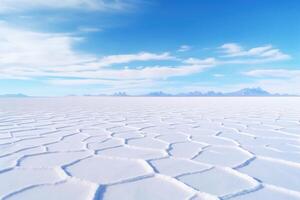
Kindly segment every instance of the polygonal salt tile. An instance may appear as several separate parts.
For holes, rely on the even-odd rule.
[[[128,145],[140,147],[145,148],[161,149],[165,149],[169,146],[167,144],[158,140],[150,138],[140,138],[138,139],[132,139],[127,142],[128,144]]]
[[[141,129],[139,130],[143,129],[141,130],[146,129],[154,126],[152,125],[154,124],[144,122],[144,123],[139,122],[133,123],[128,123],[127,121],[127,125],[134,128],[135,129]]]
[[[118,133],[129,132],[137,130],[137,128],[130,127],[124,126],[119,126],[121,127],[117,127],[109,128],[108,131],[111,132]]]
[[[230,169],[215,168],[210,170],[203,172],[186,175],[179,177],[179,180],[196,189],[203,192],[218,196],[223,196],[236,193],[246,189],[250,189],[257,186],[257,182],[250,178],[242,174]]]
[[[300,136],[300,128],[298,124],[298,127],[293,128],[289,128],[285,127],[284,128],[279,131],[281,131],[285,133],[290,133],[291,134]]]
[[[144,133],[148,134],[152,134],[163,135],[168,134],[181,133],[181,131],[174,129],[168,127],[170,126],[166,127],[160,126],[155,126],[157,127],[153,127],[143,130]]]
[[[232,122],[224,121],[223,124],[224,127],[227,128],[241,130],[245,130],[247,127],[243,124],[236,122]]]
[[[4,146],[6,146],[10,145],[15,142],[20,140],[20,138],[4,138],[0,140],[0,149],[4,148]]]
[[[103,128],[99,129],[82,129],[81,132],[82,134],[92,136],[96,136],[107,137],[111,134]]]
[[[300,191],[300,184],[299,180],[300,174],[300,167],[299,163],[294,163],[281,160],[276,161],[276,159],[258,158],[257,158],[248,165],[238,170],[244,173],[256,178],[266,183],[296,191]]]
[[[45,184],[49,184],[57,182],[62,180],[62,178],[59,173],[56,170],[52,169],[25,169],[17,168],[15,169],[0,173],[0,198],[15,192],[21,189],[32,186],[36,185]]]
[[[296,122],[299,121],[299,117],[298,120],[293,121],[277,120],[276,121],[276,125],[277,125],[284,128],[295,129],[299,129],[299,123]]]
[[[174,157],[184,158],[188,158],[189,159],[198,154],[199,150],[200,152],[202,148],[206,146],[198,143],[190,142],[184,142],[182,143],[176,143],[171,145],[171,150],[170,148],[169,153]]]
[[[296,152],[291,152],[293,151],[287,152],[282,152],[282,151],[275,148],[271,147],[271,145],[265,146],[261,146],[255,145],[257,146],[244,146],[245,148],[253,153],[258,156],[262,156],[274,158],[280,159],[288,161],[296,162],[296,163],[300,161],[300,153]]]
[[[58,151],[62,152],[67,151],[76,151],[85,150],[85,144],[83,142],[73,141],[60,141],[60,142],[48,145],[47,146],[49,151],[54,151],[52,152]]]
[[[119,184],[107,187],[105,192],[103,196],[103,200],[114,200],[118,199],[127,200],[137,200],[141,199],[146,200],[178,200],[187,199],[192,193],[177,183],[174,183],[170,181],[160,177],[154,177],[152,178],[147,178],[139,180],[138,181]]]
[[[52,167],[65,165],[76,161],[86,157],[90,156],[90,154],[86,152],[62,152],[58,153],[47,153],[34,155],[26,157],[20,161],[20,166],[25,167]]]
[[[243,132],[238,132],[234,133],[230,132],[222,132],[221,135],[222,137],[235,140],[236,141],[241,144],[246,145],[256,145],[257,143],[257,139],[253,136],[251,135],[243,134]]]
[[[248,133],[252,134],[258,137],[265,138],[295,138],[295,136],[289,135],[284,134],[283,132],[270,130],[258,129],[247,129],[247,133]]]
[[[24,130],[12,131],[12,135],[15,137],[26,138],[32,136],[39,136],[43,134],[55,132],[55,130],[43,129],[27,129],[29,130]]]
[[[187,130],[183,130],[183,132],[187,134],[191,134],[193,136],[212,136],[216,135],[219,131],[220,130],[222,129],[216,127],[213,129],[209,129],[199,128],[195,127],[197,128],[192,128]],[[217,128],[217,130],[215,129]]]
[[[104,135],[99,135],[101,136],[93,136],[89,137],[83,141],[86,143],[95,143],[102,142],[108,139],[108,137]]]
[[[49,133],[41,134],[41,136],[49,138],[53,138],[51,137],[55,138],[60,139],[64,137],[68,137],[75,134],[73,133],[75,132],[69,131],[64,131],[60,130],[58,131],[57,131]]]
[[[137,138],[141,138],[145,136],[137,132],[130,132],[128,133],[122,133],[114,134],[113,137],[116,138],[128,139]]]
[[[224,145],[233,146],[237,144],[235,143],[234,142],[230,140],[225,140],[227,139],[216,136],[211,136],[193,135],[192,138],[193,141],[196,141],[204,144],[215,145]]]
[[[0,131],[0,142],[2,138],[3,139],[11,138],[11,134],[9,133],[1,133]],[[1,126],[1,125],[0,124],[0,126]]]
[[[145,162],[139,160],[117,159],[113,158],[101,157],[97,156],[97,157],[88,158],[66,168],[67,171],[73,176],[82,179],[101,184],[105,184],[117,182],[132,178],[137,177],[148,174],[153,172],[152,168]]]
[[[16,153],[5,156],[0,158],[0,171],[10,168],[15,167],[17,164],[17,162],[21,157],[33,154],[36,154],[44,152],[44,149],[41,147],[34,147],[36,148],[26,149]]]
[[[198,126],[200,130],[201,129],[206,129],[211,130],[218,131],[221,127],[220,123],[216,122],[214,122],[207,120],[197,120],[197,124],[196,122],[193,126]]]
[[[281,143],[282,144],[276,143],[272,143],[268,145],[269,147],[277,149],[282,152],[286,152],[289,153],[287,152],[296,153],[300,153],[300,140],[298,141],[293,141]]]
[[[24,147],[29,147],[40,146],[56,142],[60,141],[59,138],[40,137],[36,137],[34,138],[29,138],[16,142],[17,145]]]
[[[115,157],[126,158],[146,159],[161,158],[159,157],[167,156],[167,154],[165,151],[159,150],[146,149],[129,147],[125,146],[121,146],[123,147],[119,147],[97,151],[97,154],[100,155]]]
[[[117,139],[113,138],[112,139],[108,139],[102,142],[89,143],[88,145],[88,149],[94,150],[98,150],[111,148],[120,146],[124,144],[122,140],[121,139]]]
[[[175,133],[174,134],[170,134],[159,136],[158,135],[157,139],[170,143],[179,142],[183,142],[187,140],[188,136],[183,134]]]
[[[17,200],[22,199],[39,200],[68,200],[66,199],[75,200],[92,199],[94,198],[94,194],[96,191],[97,187],[96,185],[69,180],[69,181],[66,182],[53,185],[45,185],[32,188],[23,191],[15,194],[6,199],[11,200]]]
[[[284,191],[279,189],[271,188],[266,187],[257,191],[248,193],[232,198],[229,199],[234,200],[269,200],[267,199],[274,200],[298,200],[300,199],[300,195],[297,195],[290,192],[284,192]]]
[[[79,142],[77,143],[83,142],[86,138],[90,137],[89,136],[79,133],[74,134],[69,136],[64,137],[62,141],[67,142]]]
[[[229,147],[211,146],[213,147],[209,147],[201,152],[198,156],[193,159],[197,161],[214,165],[218,165],[230,167],[234,167],[239,165],[241,164],[252,157],[252,155],[247,152],[244,151],[237,147]]]
[[[152,160],[151,163],[159,173],[170,176],[174,177],[182,174],[191,173],[204,170],[210,168],[211,166],[198,163],[197,162],[186,159],[174,158],[163,158],[165,159]]]
[[[73,134],[69,136],[64,137],[63,140],[59,141],[59,142],[48,145],[47,146],[49,151],[62,151],[60,152],[67,151],[77,151],[84,150],[85,148],[85,144],[83,141],[88,137],[77,133],[77,134]]]
[[[32,143],[34,144],[29,144],[31,143],[27,142],[24,144],[23,144],[19,142],[15,142],[17,143],[13,143],[4,145],[0,145],[0,155],[1,157],[4,156],[11,154],[12,154],[26,150],[30,148],[32,148],[40,146],[40,145],[35,144],[35,142]],[[45,142],[46,144],[46,141],[45,139],[42,143]]]

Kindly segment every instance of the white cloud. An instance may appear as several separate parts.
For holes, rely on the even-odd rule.
[[[152,82],[151,80],[114,80],[96,79],[50,79],[45,82],[54,85],[63,85],[67,86],[82,85],[99,85],[99,84],[103,85],[114,86],[114,87],[122,85],[123,86],[135,86],[138,84],[148,84]]]
[[[167,79],[171,77],[186,76],[201,72],[209,68],[226,64],[255,63],[274,61],[274,57],[280,51],[270,47],[260,47],[251,49],[247,51],[231,46],[226,48],[231,48],[228,52],[234,54],[250,51],[254,58],[248,59],[236,59],[235,57],[221,58],[215,58],[211,57],[202,59],[197,58],[179,59],[166,52],[161,53],[141,52],[133,54],[128,54],[100,56],[75,51],[74,45],[84,41],[84,37],[79,37],[73,34],[53,33],[46,33],[27,30],[14,27],[4,22],[0,22],[0,79],[33,79],[40,78],[45,82],[49,84],[60,85],[85,85],[96,84],[110,86],[110,88],[123,89],[130,88],[135,89],[146,86],[161,85]],[[298,77],[293,77],[294,74],[299,74],[299,70],[289,71],[282,70],[277,71],[255,70],[246,74],[250,76],[289,77],[293,83],[298,83]],[[167,61],[177,62],[171,65],[164,65],[148,66],[148,63],[132,68],[131,63],[136,62],[161,61]],[[215,77],[220,77],[220,75],[215,75]]]
[[[97,32],[101,32],[102,30],[103,29],[92,27],[80,27],[77,29],[81,32],[90,33]]]
[[[30,31],[12,27],[4,22],[0,23],[0,39],[1,43],[0,50],[0,79],[27,79],[39,77],[54,77],[65,78],[63,77],[82,79],[98,79],[98,81],[93,80],[87,81],[72,81],[85,84],[89,82],[100,82],[101,79],[130,80],[153,79],[164,79],[175,76],[183,76],[194,73],[200,72],[205,69],[215,65],[214,59],[210,58],[202,60],[198,59],[188,59],[185,64],[179,63],[179,65],[169,66],[154,66],[138,67],[134,69],[129,68],[121,69],[114,69],[110,67],[115,64],[127,64],[136,61],[144,62],[148,61],[177,60],[167,52],[163,53],[156,53],[142,52],[135,54],[112,55],[100,57],[74,51],[73,45],[84,40],[84,38],[80,38],[69,34],[43,33]]]
[[[26,70],[18,68],[14,68],[11,70],[5,70],[7,71],[0,70],[1,73],[6,73],[9,75],[17,77],[39,77],[43,76],[48,77],[65,77],[74,78],[97,79],[104,79],[127,80],[152,79],[165,79],[169,77],[182,76],[200,72],[205,69],[211,67],[211,65],[188,65],[184,66],[157,66],[147,67],[140,69],[124,69],[120,70],[106,69],[102,69],[91,71],[76,71],[72,70],[68,71],[44,70],[38,69],[40,70]]]
[[[112,10],[122,10],[126,9],[131,6],[130,2],[125,0],[108,0],[110,1],[102,0],[1,0],[0,3],[0,13],[22,12],[25,11],[36,9],[76,9],[80,10],[84,9],[93,10],[103,11]]]
[[[203,59],[193,58],[189,58],[185,60],[184,59],[184,63],[194,65],[215,65],[217,64],[217,60],[214,58],[210,57],[210,58]]]
[[[0,22],[0,44],[0,64],[1,68],[18,67],[30,68],[33,67],[37,68],[44,67],[48,66],[49,67],[72,65],[79,63],[91,61],[95,59],[93,56],[85,54],[79,54],[73,51],[73,45],[83,40],[83,38],[73,36],[66,34],[44,33],[35,32],[16,28],[12,27],[8,25],[4,22]]]
[[[26,67],[41,67],[46,66],[50,67],[72,65],[88,63],[97,63],[102,66],[107,66],[113,64],[135,61],[160,60],[166,60],[174,58],[167,53],[157,54],[143,52],[136,54],[114,55],[101,58],[86,54],[75,52],[73,48],[75,44],[84,40],[84,38],[79,37],[69,34],[46,33],[30,31],[10,26],[5,22],[1,21],[0,24],[0,43],[1,41],[0,49],[0,65],[12,66],[16,66],[20,67],[26,65]]]
[[[159,60],[171,60],[175,59],[174,57],[169,54],[171,53],[166,52],[161,54],[157,54],[145,52],[141,52],[141,53],[136,54],[132,54],[114,55],[106,56],[98,60],[98,65],[101,66],[109,66],[113,64],[127,63],[135,61],[140,61]]]
[[[242,47],[239,45],[235,43],[227,43],[219,47],[225,55],[223,56],[226,57],[251,57],[258,58],[258,59],[271,61],[282,60],[290,59],[289,55],[284,53],[280,50],[275,48],[271,45],[267,45],[253,48],[246,50]]]
[[[234,43],[228,43],[224,44],[220,47],[218,48],[223,49],[223,52],[229,55],[234,55],[239,53],[242,52],[242,49],[238,44]]]
[[[192,47],[188,45],[181,45],[179,49],[176,51],[180,52],[184,52],[188,51],[192,49]]]

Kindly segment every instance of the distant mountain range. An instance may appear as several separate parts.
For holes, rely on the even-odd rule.
[[[197,91],[185,93],[172,94],[163,92],[162,91],[154,92],[149,93],[144,95],[136,95],[139,96],[160,97],[174,97],[178,96],[187,97],[204,97],[209,96],[213,97],[238,96],[262,96],[260,97],[267,96],[295,96],[297,95],[279,94],[273,94],[266,91],[259,87],[255,88],[245,88],[237,91],[225,93],[221,92],[210,91],[206,92],[201,92]],[[124,92],[115,93],[115,94],[111,96],[131,96],[133,95],[128,95]]]
[[[10,97],[11,98],[22,98],[27,97],[29,96],[20,93],[18,94],[6,94],[0,95],[0,98]]]
[[[111,95],[104,94],[94,95],[83,95],[86,96],[114,96],[118,97],[135,96],[156,97],[236,97],[252,97],[258,97],[279,96],[297,96],[299,95],[281,94],[273,94],[259,87],[255,88],[246,88],[236,91],[223,93],[225,92],[219,92],[211,91],[205,92],[195,91],[191,92],[174,94],[166,93],[161,91],[153,92],[147,94],[141,95],[131,95],[124,92],[117,92]],[[0,98],[20,98],[31,97],[20,93],[18,94],[8,94],[0,95]],[[68,95],[71,96],[78,96],[76,95]]]

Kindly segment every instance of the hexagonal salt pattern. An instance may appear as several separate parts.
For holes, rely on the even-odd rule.
[[[11,199],[49,200],[58,199],[91,200],[111,200],[120,199],[124,200],[155,199],[201,200],[222,199],[244,200],[286,199],[293,200],[300,199],[300,104],[298,98],[183,98],[136,98],[66,97],[57,98],[0,99],[0,199]]]
[[[137,177],[149,174],[153,172],[151,167],[143,160],[119,159],[121,158],[105,157],[96,156],[94,157],[88,158],[66,168],[66,170],[71,176],[75,177],[92,182],[102,184],[106,184],[120,182]]]

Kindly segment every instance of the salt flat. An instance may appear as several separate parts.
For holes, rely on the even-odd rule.
[[[262,200],[268,199],[277,200],[289,200],[300,199],[300,98],[292,97],[263,98],[251,97],[186,98],[116,97],[66,97],[62,98],[40,98],[0,99],[0,199],[56,200],[61,199],[80,199],[131,200],[135,199],[164,200],[188,199],[193,200],[203,199]]]

